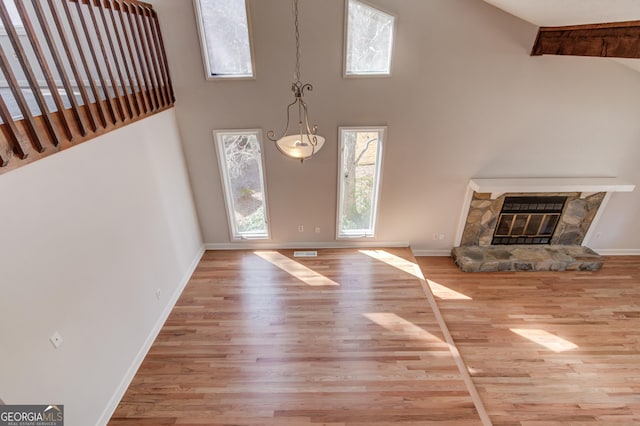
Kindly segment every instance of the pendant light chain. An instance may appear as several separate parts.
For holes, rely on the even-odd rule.
[[[295,79],[295,83],[298,84],[301,82],[300,77],[300,40],[299,29],[298,6],[298,0],[294,0],[295,35],[296,45],[296,61],[295,76],[294,74]]]
[[[294,95],[294,100],[287,107],[286,125],[284,131],[280,137],[277,137],[275,131],[271,130],[267,132],[267,138],[275,143],[278,150],[286,156],[302,161],[315,155],[321,148],[324,144],[325,138],[321,136],[317,135],[318,126],[309,124],[307,105],[303,99],[305,90],[309,91],[313,90],[313,86],[308,83],[302,83],[301,79],[300,64],[301,60],[300,45],[299,12],[298,6],[299,0],[293,0],[293,9],[295,29],[296,59],[294,74],[294,81],[291,86],[291,90]],[[297,124],[298,129],[289,134],[290,128],[295,126]],[[297,109],[297,123],[293,120]]]

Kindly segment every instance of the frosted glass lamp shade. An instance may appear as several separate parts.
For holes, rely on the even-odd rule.
[[[307,136],[305,135],[294,134],[280,138],[276,142],[278,149],[284,154],[292,158],[303,160],[310,157],[319,151],[322,147],[325,141],[325,140],[322,136],[314,135],[309,136],[310,138],[314,138],[318,141],[314,149],[313,145],[307,140]]]

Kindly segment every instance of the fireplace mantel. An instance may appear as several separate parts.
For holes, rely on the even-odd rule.
[[[470,180],[468,187],[474,191],[480,193],[492,193],[491,198],[494,199],[506,193],[517,193],[574,192],[583,193],[582,197],[599,192],[632,192],[636,186],[617,178],[510,178],[506,179],[498,178],[474,178]]]
[[[481,193],[491,193],[491,199],[495,199],[506,193],[556,193],[579,192],[583,198],[594,193],[602,192],[606,194],[587,234],[584,239],[585,243],[589,242],[593,229],[612,193],[617,192],[631,192],[635,189],[635,185],[618,178],[472,178],[468,184],[456,234],[455,246],[459,246],[461,241],[470,205],[474,192]]]

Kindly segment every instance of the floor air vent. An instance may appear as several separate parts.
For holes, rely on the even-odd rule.
[[[317,251],[294,251],[293,256],[296,257],[317,257]]]

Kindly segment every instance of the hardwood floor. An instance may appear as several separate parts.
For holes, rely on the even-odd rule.
[[[434,314],[411,267],[415,260],[408,249],[378,250],[321,250],[318,258],[293,259],[291,251],[243,251],[206,253],[112,418],[110,425],[373,425],[482,424]],[[600,272],[537,272],[463,273],[446,257],[419,257],[417,261],[494,425],[579,425],[640,424],[640,257],[609,257]]]
[[[292,251],[261,251],[207,252],[155,342],[112,418],[109,425],[331,425],[425,425],[430,424],[479,425],[480,418],[419,282],[411,268],[414,259],[409,249],[389,250],[322,250],[317,258],[292,259]]]
[[[419,257],[418,261],[436,296],[438,304],[453,337],[466,363],[490,417],[495,425],[614,424],[640,424],[640,257],[608,257],[603,268],[599,272],[527,273],[482,273],[466,274],[458,271],[449,258]]]

